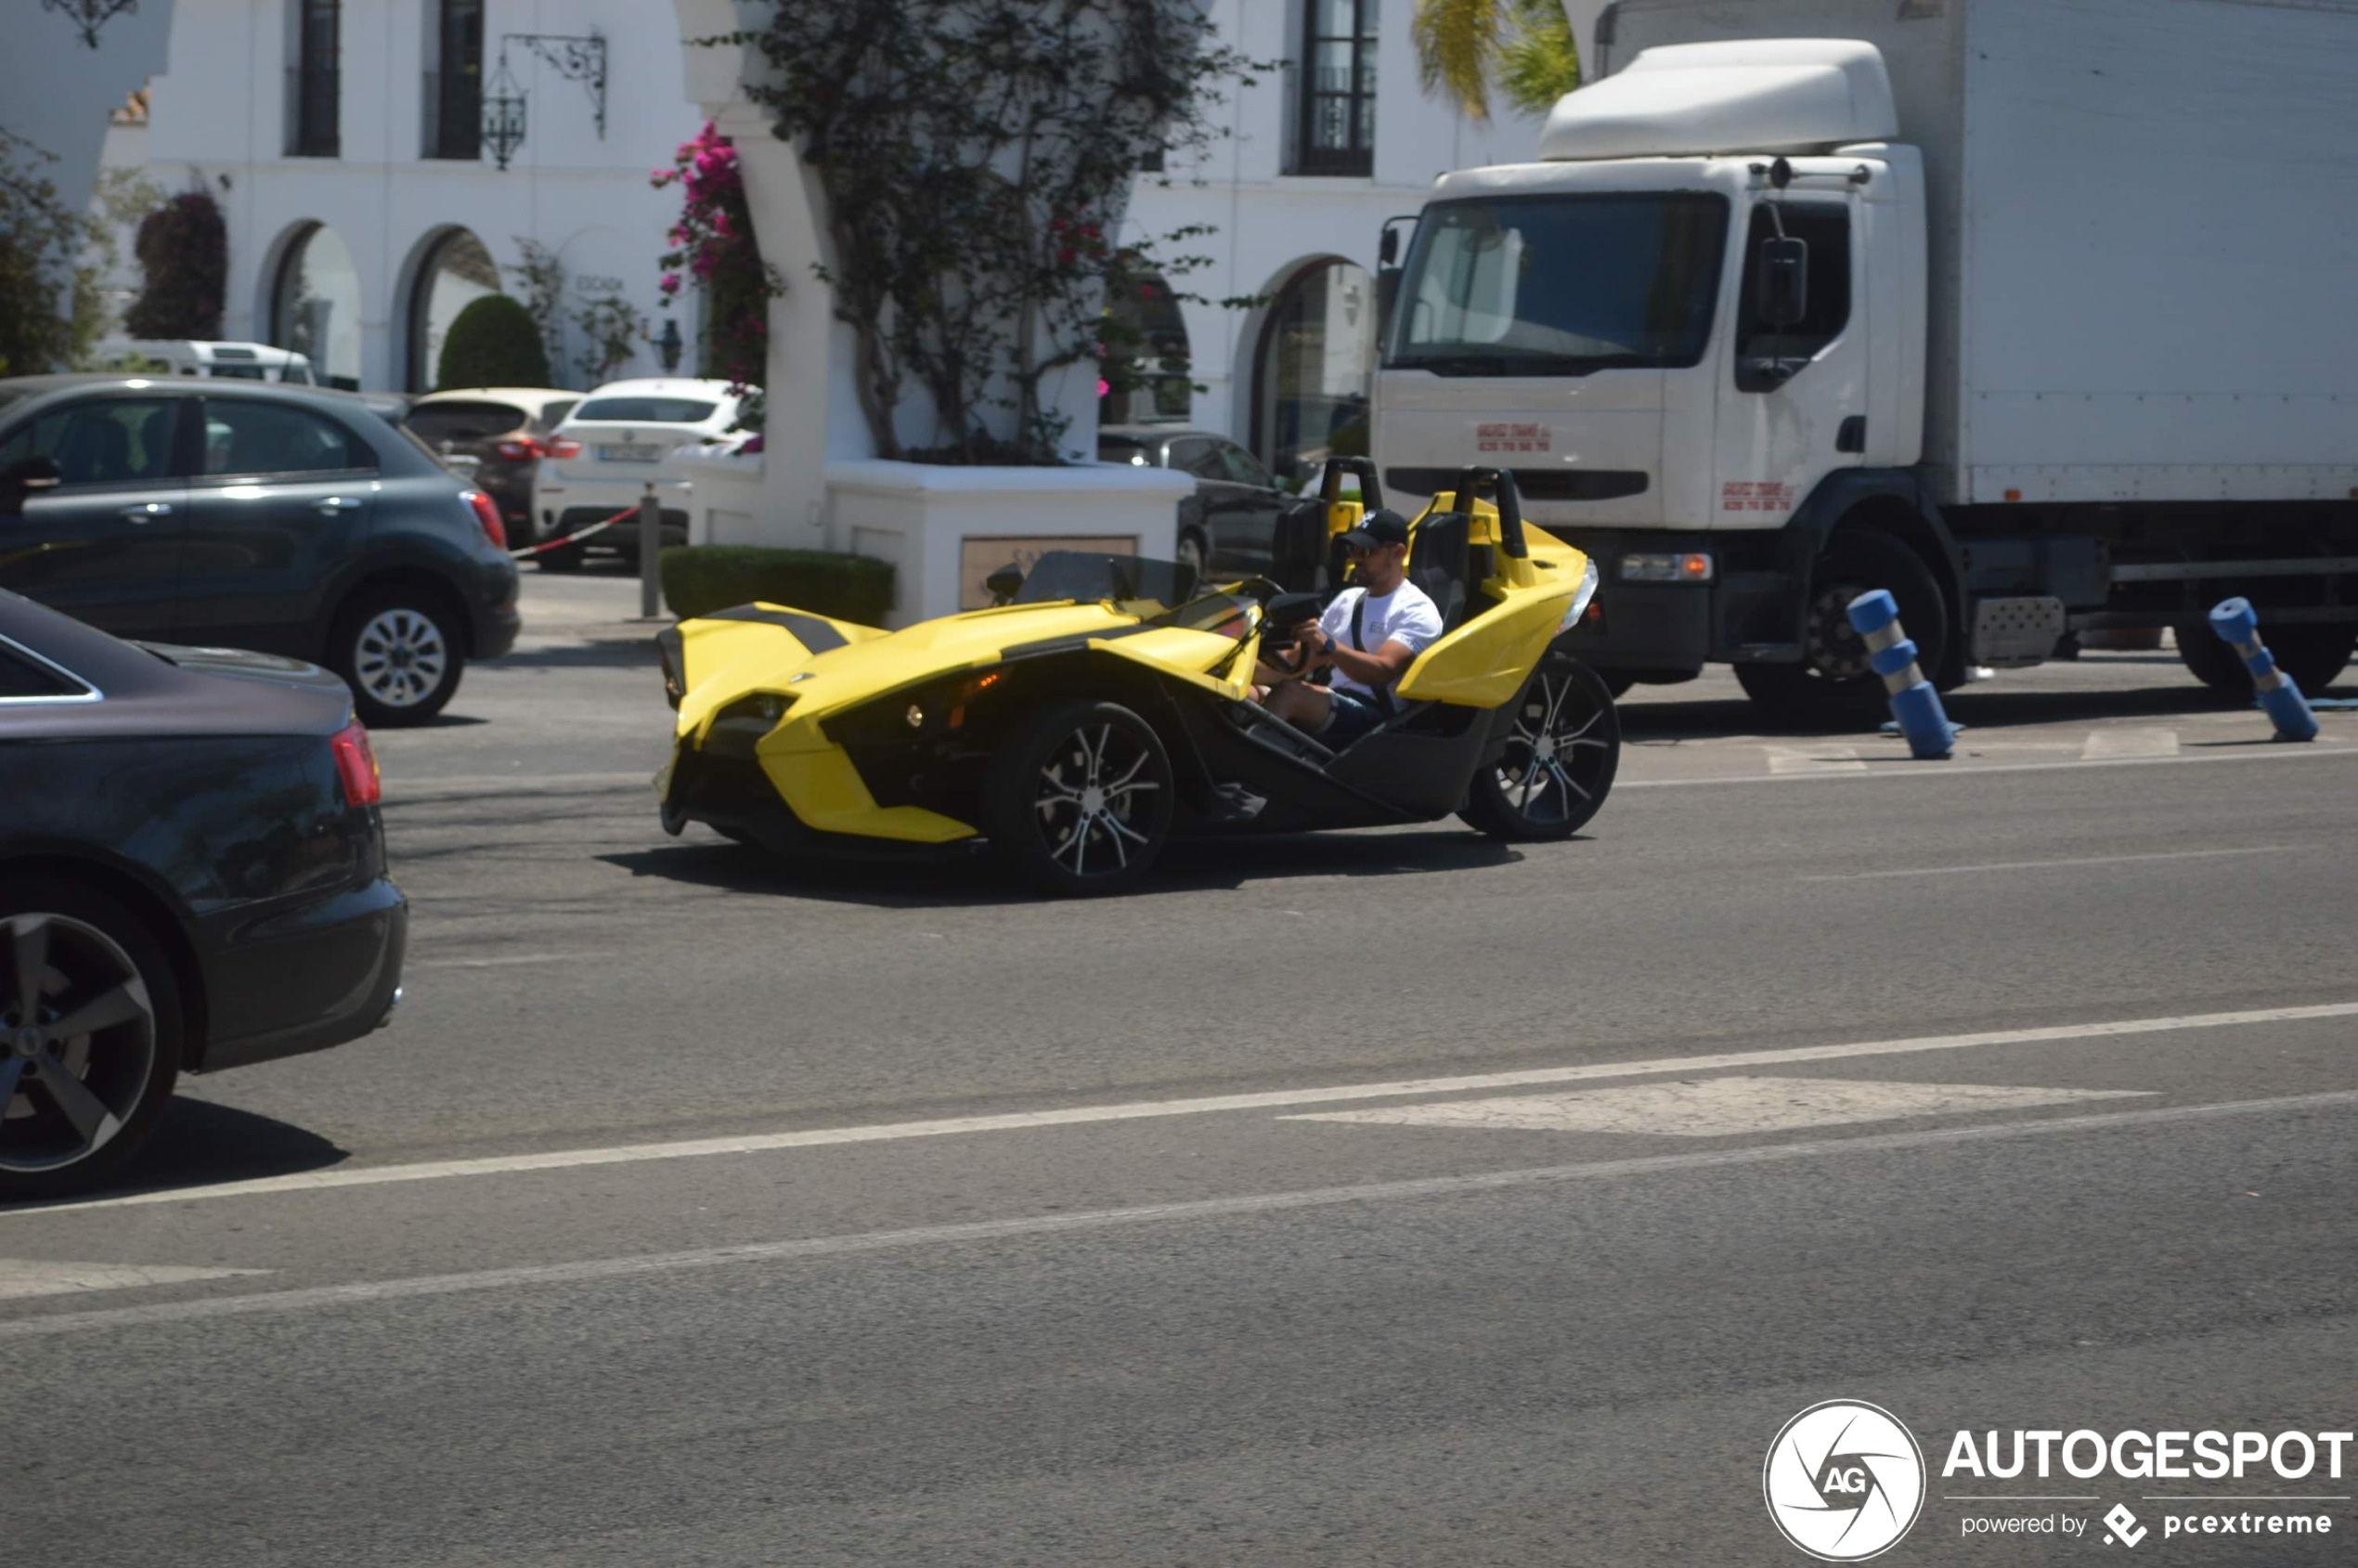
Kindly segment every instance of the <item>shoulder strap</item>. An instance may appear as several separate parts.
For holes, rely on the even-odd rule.
[[[1367,594],[1364,589],[1354,606],[1351,618],[1350,632],[1351,643],[1354,651],[1365,653],[1363,635],[1363,621]],[[1387,719],[1393,716],[1394,709],[1388,690],[1381,686],[1374,686],[1372,690],[1373,701],[1380,713]]]

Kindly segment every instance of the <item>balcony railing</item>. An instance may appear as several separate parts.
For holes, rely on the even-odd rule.
[[[340,72],[332,66],[296,66],[287,68],[288,140],[289,156],[334,158],[340,156]]]

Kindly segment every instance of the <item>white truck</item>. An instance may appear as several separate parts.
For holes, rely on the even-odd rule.
[[[1867,588],[1890,589],[1936,681],[2069,654],[2087,628],[2174,626],[2188,667],[2217,688],[2249,693],[2248,676],[2201,622],[2206,607],[2235,592],[2250,596],[2279,662],[2310,692],[2339,673],[2358,641],[2358,0],[1621,0],[1598,21],[1588,85],[1563,97],[1546,123],[1537,162],[1444,175],[1403,258],[1384,236],[1385,338],[1374,388],[1373,446],[1388,488],[1427,497],[1468,463],[1512,471],[1526,515],[1593,553],[1607,583],[1583,654],[1616,682],[1691,679],[1706,662],[1730,662],[1753,699],[1795,717],[1854,713],[1881,695],[1843,608]]]

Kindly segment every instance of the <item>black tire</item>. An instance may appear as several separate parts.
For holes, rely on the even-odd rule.
[[[1208,542],[1200,532],[1190,527],[1179,533],[1174,558],[1179,564],[1192,565],[1195,569],[1195,580],[1198,586],[1211,580],[1211,554]]]
[[[2271,632],[2263,619],[2260,634],[2279,667],[2307,696],[2321,693],[2339,678],[2358,648],[2358,622],[2285,626]],[[2188,669],[2211,689],[2238,701],[2250,701],[2255,688],[2240,655],[2213,631],[2206,620],[2183,624],[2174,628],[2180,655]]]
[[[1735,674],[1750,699],[1778,718],[1794,722],[1850,724],[1879,717],[1885,710],[1886,692],[1868,662],[1869,651],[1846,617],[1847,603],[1864,592],[1882,588],[1895,596],[1904,634],[1918,645],[1918,663],[1928,680],[1937,680],[1950,631],[1945,603],[1931,571],[1912,550],[1890,535],[1871,528],[1839,534],[1813,568],[1804,622],[1802,659],[1798,663],[1738,665]]]
[[[464,634],[456,614],[441,595],[405,584],[362,590],[339,615],[330,640],[328,663],[352,688],[356,717],[370,728],[415,725],[429,721],[446,706],[457,690],[466,663]]]
[[[542,571],[558,574],[576,574],[584,570],[587,559],[587,546],[575,545],[544,551],[534,557]]]
[[[1043,892],[1063,896],[1096,896],[1127,890],[1147,875],[1168,839],[1175,808],[1173,773],[1165,749],[1151,726],[1129,708],[1111,703],[1069,702],[1046,709],[1011,732],[999,745],[984,786],[983,822],[994,856]]]
[[[158,940],[130,910],[96,888],[56,876],[19,879],[0,901],[0,1200],[61,1197],[102,1184],[134,1156],[151,1134],[175,1083],[185,1036],[175,974]],[[28,1010],[22,974],[32,974],[32,1004]],[[98,1014],[76,1030],[76,1014]]]
[[[1597,672],[1612,697],[1617,701],[1630,690],[1636,682],[1635,677],[1624,671],[1607,670]]]
[[[1545,659],[1520,697],[1514,733],[1497,764],[1477,770],[1459,819],[1492,838],[1512,842],[1551,841],[1568,837],[1589,821],[1605,802],[1617,772],[1622,732],[1607,680],[1577,659],[1553,653]]]

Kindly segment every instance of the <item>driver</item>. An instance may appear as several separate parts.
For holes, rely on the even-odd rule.
[[[1273,714],[1336,748],[1380,726],[1393,710],[1392,689],[1417,656],[1444,632],[1442,618],[1432,599],[1406,577],[1409,525],[1399,513],[1387,509],[1370,513],[1342,538],[1354,567],[1354,585],[1341,592],[1316,621],[1303,621],[1293,632],[1303,660],[1294,671],[1263,663],[1256,673],[1268,689],[1264,704]],[[1329,681],[1322,686],[1299,677],[1297,670],[1329,667]]]

